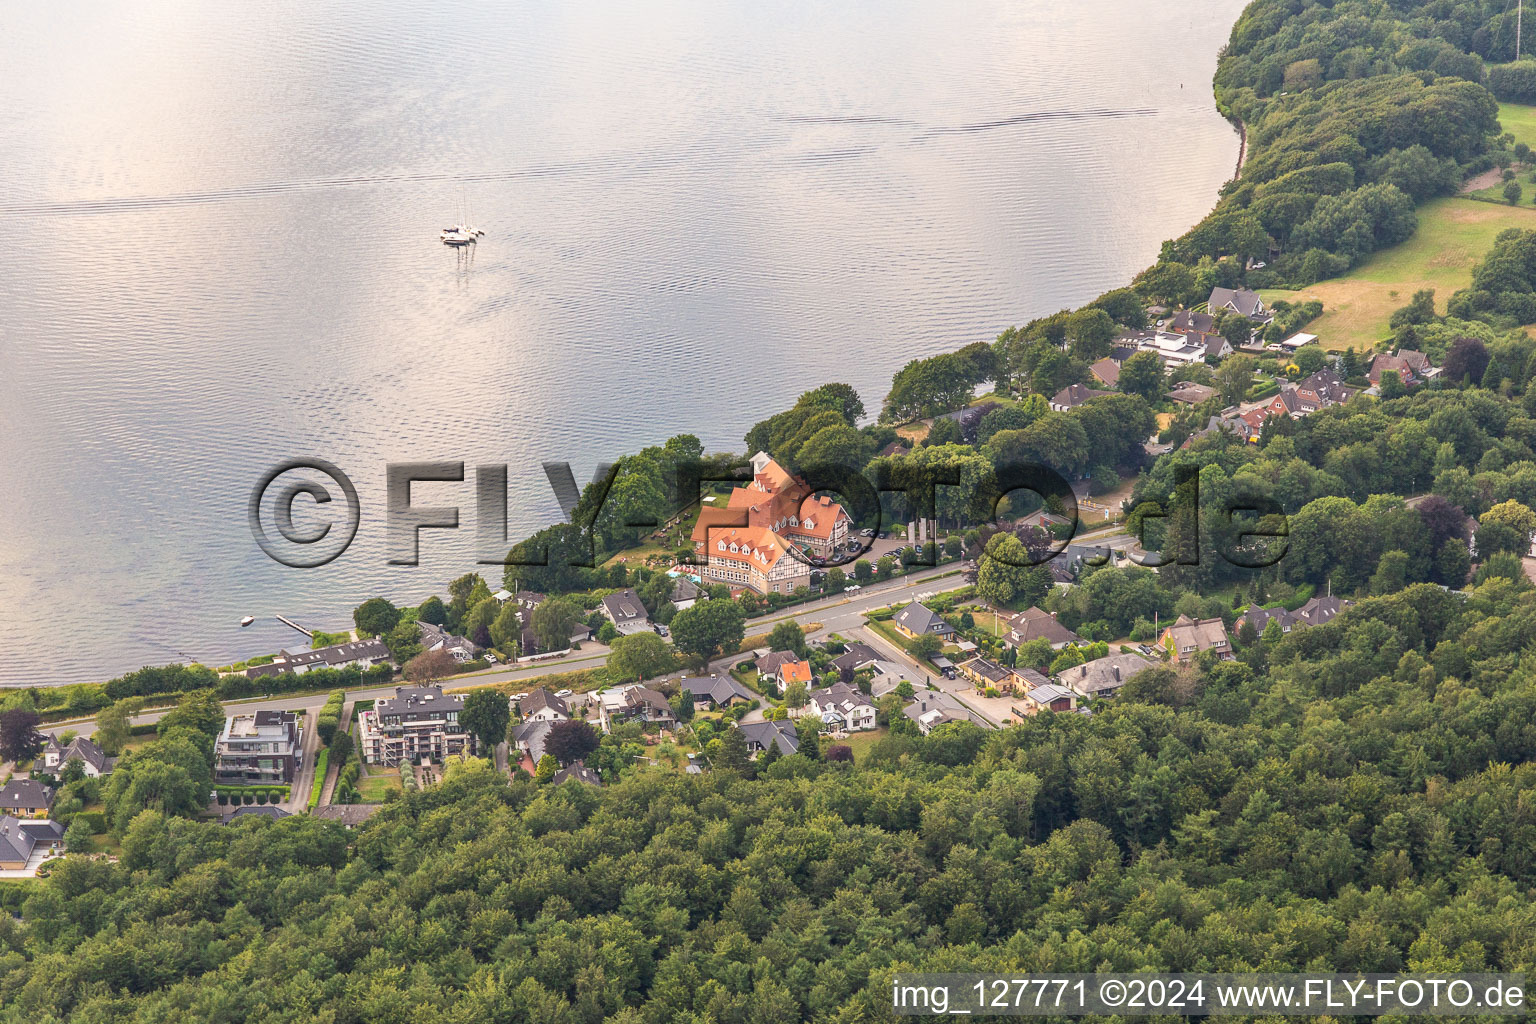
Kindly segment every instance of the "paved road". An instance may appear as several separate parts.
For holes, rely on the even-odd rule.
[[[933,675],[909,655],[899,649],[875,630],[866,627],[861,630],[862,635],[860,639],[874,647],[893,661],[910,666],[928,682],[954,697],[967,708],[995,727],[1001,727],[1003,723],[973,700],[969,699],[973,691],[973,686],[968,680],[958,679],[952,680],[942,675]]]
[[[883,582],[864,585],[858,590],[825,598],[747,622],[750,633],[767,633],[776,623],[790,619],[806,627],[815,622],[821,625],[808,635],[821,637],[834,632],[848,635],[861,627],[868,612],[892,603],[957,589],[965,585],[955,562],[921,570]],[[533,681],[545,675],[599,667],[607,660],[608,649],[595,643],[570,657],[526,666],[501,666],[448,680],[452,687],[471,687],[517,681]],[[328,697],[327,693],[248,698],[224,702],[227,710],[259,708],[317,713]],[[1101,531],[1086,541],[1131,550],[1136,540],[1126,534]],[[393,697],[396,683],[347,691],[351,701]],[[79,731],[93,723],[91,719],[52,723],[41,730],[55,735],[69,729]],[[146,711],[132,717],[133,724],[156,723],[169,709]],[[715,664],[729,666],[747,655],[739,655]],[[312,759],[307,754],[306,761],[312,771]],[[303,793],[306,804],[308,788]]]
[[[308,801],[314,778],[319,748],[318,730],[317,726],[318,710],[307,710],[303,722],[302,740],[303,763],[291,787],[288,801],[283,806],[291,813],[301,813],[307,810]]]
[[[854,592],[821,599],[769,616],[749,620],[747,629],[753,633],[767,632],[776,623],[791,618],[804,626],[815,621],[824,624],[819,633],[851,630],[859,625],[868,611],[931,590],[952,590],[964,585],[953,563],[925,569],[881,583],[873,583]],[[567,658],[525,666],[505,666],[456,677],[447,682],[454,687],[469,687],[524,680],[532,681],[544,675],[598,667],[606,661],[608,649],[595,644],[596,651],[586,648]],[[246,698],[223,702],[227,711],[265,709],[318,712],[328,698],[328,693]],[[383,699],[394,695],[396,683],[347,691],[349,700]],[[70,729],[78,731],[93,726],[93,718],[52,723],[42,727],[43,732],[56,735]],[[142,712],[132,717],[133,724],[157,723],[170,708]],[[940,576],[948,576],[933,587],[923,586]]]

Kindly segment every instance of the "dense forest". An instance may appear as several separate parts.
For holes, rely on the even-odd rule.
[[[1430,585],[1363,601],[1335,620],[1270,644],[1259,669],[1245,662],[1149,671],[1118,704],[1093,717],[1049,714],[992,735],[963,724],[882,740],[859,767],[793,755],[752,773],[639,771],[607,789],[506,780],[480,761],[453,770],[443,785],[404,796],[356,833],[303,816],[224,827],[143,811],[124,831],[120,864],[70,859],[44,884],[3,890],[10,915],[0,916],[0,1020],[476,1022],[771,1022],[881,1020],[889,975],[904,968],[1046,970],[1528,970],[1536,965],[1536,826],[1529,803],[1536,777],[1536,689],[1524,652],[1536,639],[1536,590],[1496,578],[1461,599]]]

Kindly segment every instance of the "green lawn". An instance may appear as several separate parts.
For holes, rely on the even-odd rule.
[[[360,802],[370,804],[383,803],[385,799],[385,794],[391,791],[399,792],[402,788],[400,778],[395,774],[380,774],[359,778],[358,789]]]
[[[1460,198],[1441,198],[1419,207],[1419,228],[1408,241],[1375,254],[1351,273],[1296,291],[1269,289],[1262,292],[1266,299],[1321,300],[1326,312],[1304,329],[1317,335],[1325,348],[1369,350],[1388,335],[1390,313],[1407,303],[1417,289],[1434,288],[1438,308],[1443,311],[1451,294],[1470,283],[1472,266],[1485,256],[1498,232],[1510,227],[1536,230],[1536,207],[1514,207]]]
[[[1524,142],[1536,150],[1536,106],[1507,103],[1499,103],[1499,119],[1503,129],[1513,135],[1517,143]]]
[[[822,741],[828,745],[840,744],[850,747],[854,755],[855,765],[863,762],[873,745],[888,735],[889,731],[888,727],[881,727],[871,730],[851,733],[848,737],[840,740],[826,737]]]

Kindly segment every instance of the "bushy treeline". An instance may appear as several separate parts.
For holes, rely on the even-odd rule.
[[[6,889],[0,924],[0,1020],[231,1020],[645,1022],[848,1022],[886,1019],[890,976],[913,969],[1046,971],[1155,970],[1521,971],[1536,966],[1536,830],[1527,805],[1536,777],[1536,691],[1521,652],[1536,641],[1536,591],[1497,579],[1462,600],[1434,589],[1366,600],[1326,625],[1293,632],[1252,662],[1150,670],[1097,716],[1044,715],[997,734],[961,725],[881,740],[860,765],[781,757],[754,781],[723,770],[700,777],[643,768],[602,789],[506,780],[483,762],[451,769],[443,785],[406,793],[355,834],[305,816],[226,827],[142,812],[124,830],[121,863],[70,859],[39,885]]]
[[[1166,243],[1157,265],[1139,279],[1140,290],[1159,301],[1190,302],[1204,298],[1190,282],[1199,266],[1224,263],[1251,286],[1300,286],[1344,272],[1380,248],[1402,241],[1415,230],[1414,203],[1452,192],[1467,173],[1489,166],[1506,148],[1498,136],[1497,104],[1486,86],[1485,60],[1509,60],[1514,50],[1514,16],[1500,3],[1435,0],[1380,4],[1354,0],[1328,4],[1254,0],[1239,18],[1218,66],[1215,82],[1218,106],[1247,126],[1247,155],[1240,179],[1228,187],[1214,212],[1179,239]],[[1493,79],[1506,94],[1525,69],[1501,70]],[[1249,270],[1250,262],[1266,262],[1265,268]]]

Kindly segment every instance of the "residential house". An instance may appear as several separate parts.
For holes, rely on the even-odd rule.
[[[1347,385],[1332,367],[1324,367],[1296,383],[1296,391],[1299,402],[1299,414],[1304,415],[1337,404],[1341,404],[1358,394],[1360,389]]]
[[[1170,626],[1164,630],[1159,643],[1169,648],[1181,663],[1187,661],[1196,654],[1209,650],[1214,651],[1224,660],[1230,660],[1233,656],[1223,620],[1219,617],[1197,620],[1183,614]]]
[[[1168,325],[1170,332],[1182,334],[1191,332],[1202,333],[1215,333],[1216,317],[1206,312],[1196,312],[1185,310],[1177,313]]]
[[[214,781],[221,785],[271,785],[292,784],[302,763],[303,753],[299,733],[299,714],[293,711],[259,710],[253,712],[229,716],[215,746]]]
[[[840,682],[826,688],[809,693],[808,706],[812,713],[818,715],[825,725],[852,732],[874,729],[876,724],[876,713],[872,698],[863,694],[860,690]]]
[[[897,632],[912,639],[921,635],[934,635],[945,641],[951,640],[956,630],[929,608],[917,602],[912,602],[900,610],[891,621]]]
[[[290,816],[289,812],[273,804],[265,805],[245,805],[232,809],[221,816],[221,824],[229,825],[248,818],[263,818],[271,820],[276,820]]]
[[[799,744],[797,733],[793,726],[786,721],[761,721],[752,723],[735,723],[734,727],[740,732],[745,740],[749,753],[755,758],[771,744],[775,745],[782,756],[797,753]]]
[[[1049,405],[1052,410],[1062,412],[1068,411],[1082,405],[1093,398],[1113,394],[1115,392],[1092,390],[1079,382],[1068,386],[1055,394],[1050,400]]]
[[[783,661],[779,666],[775,674],[774,679],[781,693],[785,692],[789,686],[795,683],[799,683],[809,686],[812,681],[812,671],[809,662],[804,660]]]
[[[833,659],[832,664],[840,673],[856,672],[866,667],[879,663],[883,658],[870,646],[861,642],[854,642],[846,645],[844,653]]]
[[[61,746],[56,737],[49,735],[35,767],[50,774],[59,775],[71,760],[78,760],[86,777],[99,777],[110,772],[112,760],[107,757],[101,747],[85,737],[76,737],[66,746]]]
[[[927,735],[941,725],[951,722],[969,722],[985,729],[993,728],[990,723],[973,712],[954,696],[942,691],[921,691],[903,709],[903,713],[916,724],[922,735]]]
[[[1413,387],[1439,372],[1422,352],[1401,349],[1393,354],[1380,353],[1375,356],[1368,369],[1367,376],[1371,386],[1380,386],[1383,373],[1396,371],[1400,382],[1406,387]]]
[[[1104,357],[1090,365],[1090,371],[1092,375],[1107,387],[1113,388],[1117,385],[1120,374],[1122,364],[1111,357]]]
[[[612,623],[619,634],[626,636],[642,632],[654,631],[647,612],[634,588],[626,588],[603,597],[600,604],[601,613]]]
[[[1154,661],[1133,653],[1122,653],[1108,656],[1065,669],[1056,674],[1058,684],[1069,688],[1084,698],[1105,698],[1113,696],[1136,674],[1155,665]]]
[[[64,827],[57,822],[47,819],[21,819],[7,814],[0,817],[0,869],[11,871],[22,871],[36,866],[37,861],[63,851]]]
[[[383,804],[354,804],[348,805],[333,804],[318,806],[310,812],[311,816],[320,820],[336,822],[351,830],[363,824],[377,812],[382,809]]]
[[[1246,441],[1248,437],[1248,426],[1238,415],[1214,415],[1209,417],[1205,426],[1193,432],[1180,447],[1187,450],[1198,440],[1217,435],[1226,435]]]
[[[1022,696],[1027,713],[1037,713],[1041,711],[1057,712],[1074,710],[1077,706],[1077,695],[1068,687],[1047,683],[1030,689]]]
[[[1220,352],[1226,340],[1217,336],[1194,332],[1185,334],[1158,331],[1149,342],[1143,342],[1143,351],[1153,351],[1169,367],[1205,362],[1208,355],[1212,353],[1214,343],[1216,354]],[[1226,351],[1231,352],[1228,344]]]
[[[758,696],[729,676],[713,674],[705,677],[685,677],[680,680],[680,688],[692,695],[695,707],[710,710],[729,707],[739,703],[752,703]]]
[[[1010,670],[986,658],[976,657],[959,665],[959,672],[975,684],[978,689],[992,688],[1000,690],[1011,689],[1014,681]]]
[[[698,558],[707,562],[702,573],[707,582],[721,582],[762,593],[789,593],[810,583],[810,564],[789,552],[792,547],[811,557],[831,559],[846,542],[852,520],[842,506],[827,497],[814,494],[804,482],[790,474],[761,451],[752,457],[753,481],[733,490],[726,508],[702,508],[691,537]]]
[[[676,610],[680,611],[692,607],[704,597],[701,587],[687,576],[678,576],[669,596],[669,600]]]
[[[604,731],[610,731],[615,724],[632,721],[657,725],[667,730],[676,725],[676,716],[665,695],[639,684],[627,684],[623,686],[602,691],[598,694],[600,721]]]
[[[248,679],[288,672],[299,675],[317,668],[343,668],[356,667],[363,669],[391,662],[391,654],[381,639],[374,638],[334,645],[312,650],[286,650],[275,657],[271,663],[245,670]]]
[[[373,708],[362,712],[359,719],[364,759],[369,764],[397,765],[404,761],[419,763],[424,760],[441,763],[451,756],[466,752],[475,753],[476,738],[459,722],[465,699],[462,694],[444,694],[440,686],[396,686],[394,697],[378,701]]]
[[[777,677],[780,667],[786,664],[802,660],[798,654],[792,651],[771,651],[758,657],[755,662],[757,671],[760,677],[772,679]]]
[[[870,679],[870,695],[875,701],[896,690],[902,682],[906,682],[915,690],[922,688],[908,676],[908,670],[893,662],[879,661],[868,667],[875,673]]]
[[[551,785],[558,785],[567,781],[575,781],[589,785],[601,787],[602,783],[599,775],[596,771],[585,766],[583,760],[578,760],[569,765],[557,771],[551,779]]]
[[[1273,319],[1273,314],[1267,307],[1257,292],[1243,288],[1233,289],[1214,286],[1207,302],[1207,309],[1213,314],[1225,310],[1235,311],[1257,323],[1267,323]]]
[[[419,634],[424,652],[447,651],[456,663],[464,664],[476,658],[482,649],[465,637],[452,634],[442,627],[431,623],[418,621]]]
[[[571,716],[569,704],[565,699],[558,697],[542,686],[528,693],[516,704],[524,722],[569,720]]]
[[[1262,635],[1271,620],[1278,622],[1282,633],[1289,633],[1293,628],[1326,623],[1352,603],[1346,600],[1328,595],[1311,599],[1294,611],[1290,611],[1282,607],[1268,609],[1252,606],[1238,619],[1239,629],[1243,623],[1251,623],[1258,634]]]
[[[1053,614],[1033,606],[1010,618],[1006,641],[1010,646],[1017,647],[1039,638],[1047,640],[1053,650],[1059,650],[1068,645],[1080,642],[1082,638],[1061,624]]]
[[[1176,384],[1173,390],[1167,393],[1167,397],[1176,402],[1194,406],[1202,404],[1216,396],[1216,390],[1210,386],[1184,381]]]
[[[0,790],[0,814],[18,817],[43,817],[51,810],[56,794],[54,788],[32,779],[13,779]]]
[[[548,736],[556,720],[552,719],[540,719],[533,721],[526,721],[512,727],[509,734],[511,745],[524,754],[523,767],[531,773],[546,752],[546,744]]]

